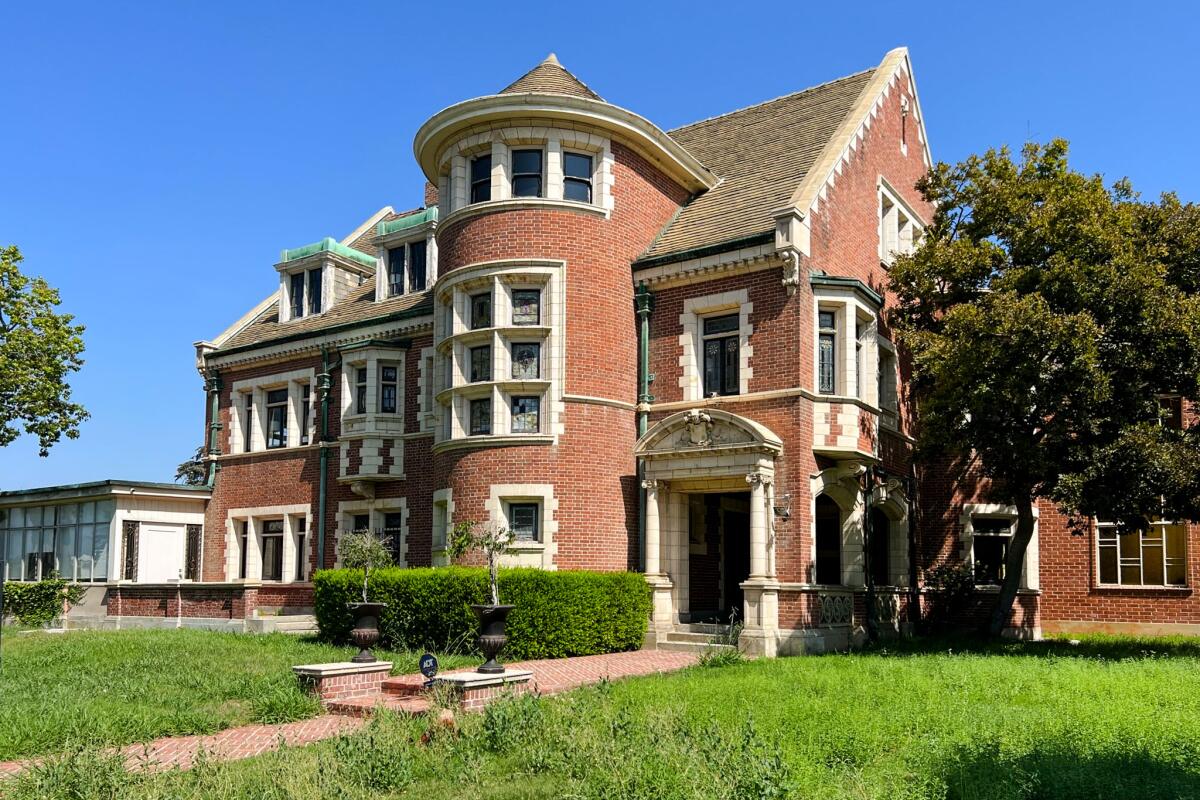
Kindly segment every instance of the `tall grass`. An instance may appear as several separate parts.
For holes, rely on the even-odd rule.
[[[1195,642],[1151,643],[1094,640],[1076,648],[1061,644],[978,646],[955,642],[858,654],[761,661],[605,684],[551,699],[515,698],[461,718],[458,733],[428,727],[428,721],[383,717],[365,730],[338,740],[234,763],[207,763],[190,772],[153,775],[126,774],[86,753],[48,764],[8,786],[12,799],[121,796],[141,800],[173,798],[349,797],[492,798],[784,798],[943,800],[1042,798],[1200,798],[1200,647]]]
[[[56,635],[41,633],[14,635],[6,628],[0,665],[0,761],[64,751],[83,745],[121,745],[164,736],[214,732],[228,727],[253,722],[277,723],[310,717],[320,713],[319,703],[301,691],[291,669],[292,665],[347,660],[354,648],[336,647],[284,634],[254,635],[192,630],[148,631],[79,631]],[[415,672],[418,653],[378,654],[395,661],[399,672]],[[447,667],[470,660],[449,657]]]

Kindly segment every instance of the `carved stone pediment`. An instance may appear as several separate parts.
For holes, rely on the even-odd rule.
[[[637,448],[637,455],[660,455],[672,453],[694,453],[698,450],[732,448],[762,448],[776,453],[781,447],[781,443],[770,430],[746,418],[713,408],[697,408],[673,415],[656,424],[639,442]]]

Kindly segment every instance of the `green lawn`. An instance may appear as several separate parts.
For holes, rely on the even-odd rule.
[[[300,690],[291,670],[292,665],[345,660],[356,651],[350,647],[335,647],[284,634],[252,635],[190,630],[138,631],[75,631],[64,634],[17,633],[15,628],[5,628],[0,655],[0,761],[63,751],[79,745],[113,745],[144,741],[162,736],[214,732],[227,727],[254,722],[282,722],[320,714],[319,704]],[[414,672],[419,654],[379,652],[379,657],[395,661],[397,672]],[[441,657],[446,667],[472,661],[461,656]]]
[[[1080,647],[1061,642],[976,646],[965,643],[917,644],[871,653],[763,661],[618,682],[553,698],[509,701],[492,705],[482,714],[460,715],[460,733],[421,742],[427,721],[384,718],[366,731],[337,740],[230,764],[204,764],[189,772],[149,776],[124,774],[117,763],[87,752],[56,762],[11,783],[9,797],[245,798],[410,797],[432,800],[468,797],[507,798],[939,798],[1200,798],[1200,641],[1089,639]],[[301,645],[255,639],[267,649]]]

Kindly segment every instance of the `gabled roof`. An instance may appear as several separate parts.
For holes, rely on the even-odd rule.
[[[786,205],[876,72],[870,69],[811,88],[667,132],[722,180],[718,185],[695,198],[668,224],[640,259],[640,262],[758,236],[765,238],[774,232],[773,212]]]
[[[603,99],[575,76],[561,65],[552,52],[543,61],[505,88],[499,94],[543,93],[571,95],[597,100]]]

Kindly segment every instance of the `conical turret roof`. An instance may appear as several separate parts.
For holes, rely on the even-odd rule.
[[[510,85],[501,90],[500,94],[543,93],[570,95],[596,100],[603,99],[558,62],[555,54],[551,53],[541,62]]]

